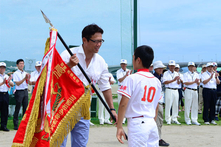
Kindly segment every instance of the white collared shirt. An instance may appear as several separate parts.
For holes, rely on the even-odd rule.
[[[18,69],[18,70],[13,73],[13,80],[14,82],[18,82],[25,78],[26,74],[27,74],[24,70],[22,71]],[[15,84],[15,89],[18,90],[23,90],[28,88],[28,84],[26,83],[26,79],[23,83],[18,86]]]
[[[8,92],[9,89],[6,84],[2,84],[4,85],[0,86],[0,92]],[[10,77],[6,74],[2,74],[4,75],[0,74],[0,83],[2,83],[6,77],[6,80]],[[9,80],[8,82],[10,82]]]
[[[166,80],[167,81],[173,80],[176,76],[179,76],[177,72],[175,70],[173,73],[169,70],[165,72],[163,76],[163,80],[162,78],[163,84]],[[174,88],[178,88],[179,85],[178,84],[176,79],[175,81],[168,84],[165,84],[165,87]]]
[[[75,52],[79,60],[79,62],[81,66],[84,70],[90,79],[93,83],[95,86],[95,83],[98,83],[100,90],[103,91],[110,89],[111,89],[111,87],[109,81],[109,74],[105,60],[99,55],[100,54],[95,53],[91,60],[91,61],[87,68],[85,58],[86,60],[86,57],[82,46],[78,46],[80,47],[71,48],[72,53],[75,54]],[[71,68],[72,70],[79,79],[86,85],[88,85],[89,84],[87,80],[81,71],[78,66],[75,66]],[[70,55],[67,50],[66,50],[61,53],[61,56],[65,63],[68,63],[70,58]]]
[[[31,76],[30,81],[32,82],[36,82],[40,74],[40,71],[39,73],[36,69],[35,71],[31,72]]]
[[[192,82],[196,80],[196,79],[200,79],[199,74],[195,72],[191,73],[193,72],[189,71],[185,73],[183,77],[183,83],[188,82]],[[185,85],[184,83],[185,87],[186,87],[194,89],[197,89],[197,85],[198,87],[197,83],[194,83],[190,85]]]
[[[116,73],[117,79],[118,80],[126,75],[127,71],[131,71],[130,70],[126,68],[125,72],[122,68],[118,70],[117,71],[117,75]],[[118,84],[120,87],[123,81],[121,82],[118,81]]]
[[[216,79],[215,80],[215,75],[213,72],[213,77],[212,78],[207,84],[203,84],[203,87],[206,88],[210,88],[214,89],[215,88],[216,90],[217,86]],[[210,73],[207,71],[203,73],[201,77],[202,82],[205,80],[209,79],[211,75],[211,73]]]
[[[179,73],[177,74],[179,75],[181,80],[183,81],[183,74]],[[181,89],[182,88],[182,84],[181,81],[179,85],[178,83],[178,89]]]

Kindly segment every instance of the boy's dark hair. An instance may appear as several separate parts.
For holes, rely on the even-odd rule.
[[[87,26],[82,30],[82,39],[84,36],[87,40],[88,42],[92,35],[96,34],[94,33],[99,33],[103,34],[103,29],[98,26],[99,25],[93,24],[91,24]]]
[[[153,50],[150,46],[142,45],[144,46],[140,46],[136,48],[134,53],[135,59],[135,60],[139,57],[141,59],[142,63],[145,68],[149,68],[154,58],[154,54]]]
[[[18,59],[16,62],[17,66],[19,63],[20,62],[24,62],[24,60],[22,59]]]

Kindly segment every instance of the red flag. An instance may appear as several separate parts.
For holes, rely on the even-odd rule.
[[[50,49],[45,55],[42,61],[41,73],[37,81],[28,107],[24,116],[23,117],[18,130],[13,141],[13,147],[18,146],[27,146],[40,147],[59,146],[63,141],[67,134],[73,129],[75,124],[78,122],[80,117],[84,117],[85,119],[89,119],[90,117],[89,109],[90,105],[90,86],[84,87],[82,82],[71,70],[64,62],[55,48],[55,44],[57,36],[56,30],[52,30],[51,34],[50,45]],[[47,41],[46,46],[48,46],[49,41]]]

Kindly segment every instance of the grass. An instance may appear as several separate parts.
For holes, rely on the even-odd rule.
[[[98,100],[97,102],[97,108],[96,117],[92,117],[91,120],[91,122],[95,124],[96,126],[100,126],[98,116],[98,111],[99,107],[98,104]],[[184,118],[184,112],[182,111],[178,113],[180,114],[178,115],[182,118],[178,118],[178,120],[181,124],[182,125],[186,125]],[[8,120],[7,128],[11,130],[13,130],[14,126],[13,125],[13,117],[9,117]],[[204,125],[204,120],[203,122],[202,114],[199,114],[198,117],[198,122],[202,124],[200,125]],[[116,110],[117,112],[118,110],[118,102],[114,102],[114,106]],[[220,121],[216,121],[217,125],[217,126],[221,126],[221,119],[219,116]],[[117,97],[117,95],[113,95],[114,99],[118,98]],[[23,117],[19,117],[19,125],[20,123],[20,122],[22,118]],[[112,125],[103,124],[105,125],[101,125],[104,126],[110,126]],[[167,125],[165,121],[164,119],[164,125]],[[127,121],[124,125],[125,126],[127,125]],[[173,125],[177,125],[175,124],[170,124]],[[216,126],[214,125],[209,125],[212,126]],[[191,114],[190,115],[191,117]]]

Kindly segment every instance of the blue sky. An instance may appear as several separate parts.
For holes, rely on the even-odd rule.
[[[125,58],[130,64],[132,59],[131,40],[132,33],[131,30],[131,13],[130,9],[131,3],[129,0],[111,0],[113,1],[105,0],[61,0],[40,0],[36,1],[24,0],[0,0],[0,60],[4,60],[15,61],[19,58],[30,58],[38,60],[42,59],[44,51],[44,47],[46,39],[49,35],[49,24],[46,24],[40,12],[40,8],[47,15],[68,45],[79,45],[82,43],[81,38],[81,31],[87,24],[95,23],[102,27],[104,31],[103,37],[105,41],[100,49],[99,53],[106,61],[110,65],[119,65],[120,59]],[[220,61],[221,21],[221,1],[217,0],[210,1],[202,0],[188,0],[184,1],[170,0],[165,1],[161,0],[156,1],[148,0],[138,0],[138,45],[149,45],[155,50],[155,61],[160,60],[167,62],[172,59],[178,62],[199,61]],[[57,49],[60,54],[65,49],[58,39],[57,44]]]

